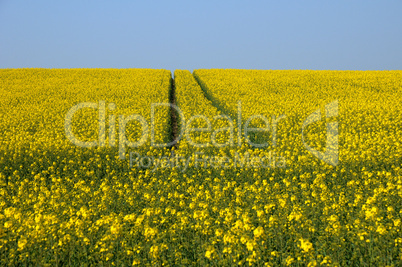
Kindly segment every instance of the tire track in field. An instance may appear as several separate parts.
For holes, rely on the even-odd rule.
[[[174,109],[172,105],[176,106],[176,98],[175,81],[173,76],[170,81],[171,83],[169,95],[169,103],[171,104],[170,111],[170,122],[171,134],[170,132],[171,137],[171,141],[177,140],[178,136],[178,122],[177,113],[175,109]],[[172,155],[177,148],[179,143],[175,142],[171,147],[172,153]]]
[[[234,121],[237,119],[235,114],[232,113],[229,108],[227,108],[225,104],[220,102],[218,99],[213,96],[212,95],[207,86],[203,83],[201,79],[198,75],[193,72],[193,76],[196,81],[201,89],[203,93],[205,98],[210,101],[212,106],[213,106],[223,114],[229,115]]]

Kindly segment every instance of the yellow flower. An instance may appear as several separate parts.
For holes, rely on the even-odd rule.
[[[257,237],[257,238],[262,236],[264,233],[264,229],[260,226],[256,228],[253,232],[255,237]]]
[[[157,234],[158,232],[156,228],[146,227],[145,230],[144,234],[146,238],[151,238]]]
[[[313,267],[317,266],[317,261],[315,260],[313,260],[309,262],[307,266],[309,267]]]
[[[23,250],[25,247],[27,243],[27,240],[24,238],[23,238],[19,240],[18,243],[18,250]]]
[[[4,223],[4,228],[7,228],[5,229],[10,228],[12,227],[12,222],[10,221],[8,221]]]
[[[327,256],[326,255],[321,263],[322,264],[331,264],[331,260],[330,257]]]
[[[307,253],[308,252],[312,250],[313,250],[313,245],[309,240],[301,238],[299,241],[300,241],[300,247],[303,251]]]
[[[132,266],[133,266],[141,264],[142,263],[138,260],[133,260]]]
[[[381,224],[377,227],[377,230],[376,231],[380,234],[382,235],[386,233],[387,232],[386,227]]]
[[[116,235],[119,234],[121,227],[121,226],[117,224],[113,224],[110,228],[111,233]]]
[[[150,249],[150,253],[153,258],[157,258],[158,256],[159,251],[159,247],[157,245],[153,245]]]
[[[288,266],[292,264],[295,260],[293,257],[289,256],[286,258],[286,265]]]
[[[254,249],[254,245],[252,241],[247,241],[246,246],[249,251],[253,251]]]
[[[209,259],[213,258],[212,257],[213,252],[214,254],[214,250],[207,250],[205,254],[205,256]]]
[[[215,230],[215,234],[218,238],[219,237],[223,234],[223,230],[221,229],[217,229]]]
[[[373,208],[372,206],[372,208],[365,211],[366,218],[369,219],[375,219],[376,215],[377,217],[378,212],[378,208],[374,206]]]

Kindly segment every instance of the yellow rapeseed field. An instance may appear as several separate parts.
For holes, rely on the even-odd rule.
[[[127,248],[133,249],[134,243],[124,239],[127,235],[123,221],[126,215],[141,214],[147,200],[140,200],[146,192],[142,187],[148,185],[147,181],[142,181],[145,171],[130,168],[128,158],[129,150],[144,154],[151,152],[150,137],[137,149],[127,147],[124,161],[119,156],[122,128],[129,115],[140,114],[146,121],[150,121],[151,103],[169,103],[171,71],[140,69],[117,70],[95,69],[49,70],[44,69],[0,70],[0,257],[0,265],[14,265],[18,263],[41,265],[50,264],[97,265],[103,262],[133,262]],[[162,142],[169,140],[169,109],[158,108],[155,114],[155,141]],[[83,142],[97,142],[96,146],[88,148],[76,146],[67,138],[65,127],[67,112],[80,103],[92,103],[96,107],[76,110],[71,119],[72,136]],[[133,142],[138,141],[142,125],[136,120],[125,123],[126,140]],[[103,107],[104,113],[104,140],[100,137],[98,120]],[[164,149],[155,149],[155,153],[164,154]]]
[[[90,69],[56,70],[36,69],[0,70],[0,265],[37,265],[178,266],[182,265],[213,266],[402,266],[402,112],[400,106],[402,98],[402,71],[278,71],[218,70],[174,71],[175,100],[178,110],[180,141],[172,149],[155,146],[172,140],[172,119],[166,106],[159,105],[152,114],[152,103],[168,103],[171,92],[171,71],[139,69],[120,70]]]

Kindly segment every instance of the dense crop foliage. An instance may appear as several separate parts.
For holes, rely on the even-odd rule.
[[[18,262],[35,264],[97,264],[115,259],[132,262],[126,250],[128,240],[123,238],[126,234],[122,224],[124,216],[133,213],[141,213],[145,200],[141,200],[143,191],[140,177],[145,170],[129,168],[128,155],[130,150],[145,154],[150,152],[150,138],[139,148],[127,148],[125,161],[119,158],[118,148],[123,119],[119,117],[139,113],[149,122],[152,103],[168,103],[171,74],[165,70],[87,70],[83,69],[67,70],[21,69],[21,70],[0,70],[0,265],[13,265]],[[65,118],[68,111],[78,103],[95,103],[97,108],[86,108],[78,110],[72,118],[72,132],[81,141],[98,141],[100,101],[105,101],[105,146],[86,148],[75,146],[67,139],[65,131]],[[169,140],[169,113],[167,108],[160,108],[156,114],[155,140],[161,142]],[[125,131],[128,141],[137,142],[141,126],[137,121],[127,122]],[[109,130],[115,119],[115,147],[111,146]],[[155,153],[164,154],[165,150],[159,149]]]
[[[399,265],[402,258],[401,249],[402,185],[401,164],[402,112],[400,108],[402,97],[402,73],[398,71],[258,71],[236,70],[196,70],[194,74],[207,96],[215,106],[235,118],[240,99],[242,108],[243,122],[255,114],[262,114],[270,118],[273,114],[272,122],[281,115],[286,115],[277,124],[276,146],[272,140],[264,150],[274,150],[286,158],[286,168],[279,176],[275,170],[268,170],[241,186],[250,206],[242,212],[250,214],[250,208],[258,213],[247,233],[252,237],[251,230],[262,226],[265,245],[258,244],[256,249],[250,249],[248,260],[272,258],[283,263],[297,262],[328,263],[347,265],[369,264],[380,265]],[[326,124],[336,120],[339,125],[339,162],[336,167],[327,164],[309,153],[302,141],[302,126],[307,117],[319,108],[324,119],[306,127],[304,134],[306,144],[321,151],[326,147]],[[335,101],[340,105],[336,116],[325,119],[326,105]],[[254,120],[257,126],[263,126],[262,121]],[[273,206],[267,215],[265,207]]]
[[[402,145],[402,112],[399,106],[402,99],[402,72],[374,72],[209,70],[175,71],[176,104],[180,110],[179,129],[183,134],[181,140],[172,150],[152,146],[151,134],[138,148],[128,147],[143,136],[144,124],[128,115],[140,113],[148,123],[152,120],[151,103],[168,103],[170,86],[170,72],[162,70],[0,70],[0,265],[23,263],[41,265],[124,265],[156,266],[196,265],[227,266],[240,265],[279,266],[398,266],[402,264]],[[326,124],[338,122],[339,161],[332,165],[311,154],[305,145],[323,152],[327,146]],[[155,110],[155,143],[165,143],[172,139],[171,119],[165,106]],[[98,146],[86,148],[76,146],[65,136],[65,116],[73,106],[84,102],[96,103],[97,107],[78,110],[72,118],[72,134],[83,142],[98,141]],[[318,109],[322,118],[302,129],[307,118]],[[249,128],[268,126],[266,132],[244,132],[248,119],[261,114],[250,121]],[[99,137],[100,125],[105,119],[105,139]],[[125,159],[119,158],[122,141],[125,145]],[[337,103],[337,112],[328,109],[328,103]],[[106,116],[98,115],[105,101]],[[120,136],[125,123],[126,140]],[[110,132],[114,121],[115,131]]]

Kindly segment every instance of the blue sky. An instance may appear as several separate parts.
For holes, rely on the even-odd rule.
[[[32,67],[55,68],[162,68],[171,70],[178,69],[219,68],[262,69],[338,69],[343,70],[402,69],[402,0],[364,1],[218,1],[91,1],[87,0],[51,1],[40,1],[0,0],[0,68],[19,68]]]

